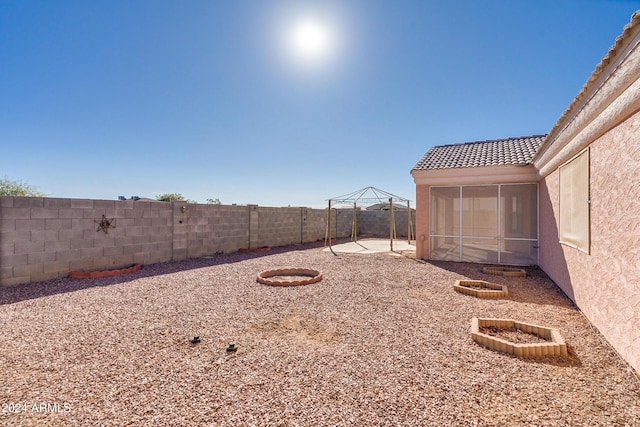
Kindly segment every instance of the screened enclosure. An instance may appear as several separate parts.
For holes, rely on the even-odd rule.
[[[462,261],[516,265],[538,264],[538,184],[503,184],[496,185],[430,187],[430,258],[436,260]]]

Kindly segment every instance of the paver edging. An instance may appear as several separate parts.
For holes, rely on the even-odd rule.
[[[509,298],[509,292],[506,285],[495,284],[479,280],[457,280],[454,286],[454,290],[465,295],[473,296],[479,298],[492,299]],[[480,286],[487,288],[492,288],[490,289],[480,289]],[[478,285],[478,288],[474,289],[473,285]]]
[[[517,357],[526,358],[536,358],[546,356],[555,356],[568,357],[567,346],[561,334],[557,329],[520,322],[510,319],[477,318],[475,316],[471,321],[471,335],[473,340],[477,343],[492,350],[511,354]],[[538,335],[548,341],[544,343],[535,343],[517,344],[501,338],[479,332],[481,327],[494,327],[499,329],[508,328],[517,328],[524,332]]]
[[[311,284],[321,281],[323,278],[322,274],[317,270],[301,268],[287,268],[285,269],[279,269],[266,271],[259,274],[257,278],[257,282],[267,285],[274,286],[295,286]],[[309,276],[309,279],[288,281],[284,280],[269,279],[274,276]]]
[[[82,279],[91,278],[96,278],[109,277],[127,274],[133,273],[138,271],[142,268],[141,264],[135,264],[119,269],[106,270],[92,271],[73,271],[69,273],[69,277],[74,278]]]
[[[486,274],[499,275],[506,277],[526,277],[527,275],[526,271],[523,269],[504,267],[497,267],[494,266],[490,267],[484,267],[482,272]]]

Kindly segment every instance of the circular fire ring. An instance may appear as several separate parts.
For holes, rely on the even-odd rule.
[[[280,269],[265,271],[259,274],[257,278],[257,282],[267,285],[274,286],[292,286],[307,285],[321,281],[323,278],[322,274],[317,270],[300,268],[288,268],[286,269]],[[284,280],[277,278],[282,276],[302,276],[309,277],[306,279]]]

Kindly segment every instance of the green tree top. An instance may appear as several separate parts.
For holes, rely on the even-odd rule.
[[[22,181],[16,181],[10,179],[5,176],[4,178],[0,179],[0,196],[11,196],[34,197],[45,197],[46,194],[37,190],[36,187]]]
[[[185,198],[182,194],[178,193],[167,193],[159,195],[156,196],[156,200],[166,202],[179,201],[183,201],[187,203],[197,203],[197,201],[190,200]]]

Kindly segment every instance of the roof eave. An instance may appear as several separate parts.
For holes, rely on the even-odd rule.
[[[622,62],[630,47],[630,41],[637,36],[640,29],[640,10],[631,15],[631,20],[624,28],[621,35],[617,37],[615,42],[597,66],[578,94],[573,100],[552,128],[533,157],[532,162],[538,165],[540,158],[557,139],[591,99],[594,92],[596,92],[606,79],[611,70],[617,66]]]
[[[431,186],[450,185],[468,185],[491,184],[523,183],[536,182],[538,181],[536,169],[530,164],[524,165],[509,165],[487,166],[459,168],[427,169],[413,169],[411,172],[416,185],[427,185]]]

